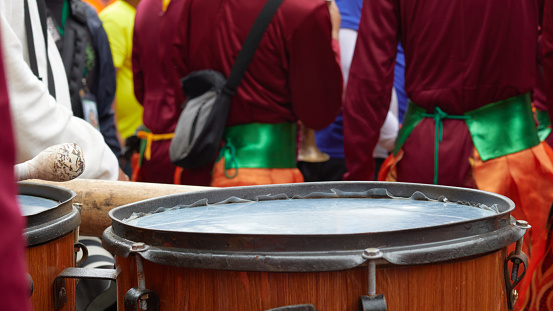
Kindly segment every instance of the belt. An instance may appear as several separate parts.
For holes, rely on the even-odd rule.
[[[296,123],[281,123],[275,124],[253,123],[248,123],[225,128],[224,136],[225,144],[219,153],[218,162],[223,156],[225,159],[225,175],[230,179],[236,176],[239,168],[296,168],[296,149],[297,127]],[[227,169],[236,169],[235,175],[231,176],[226,175]]]
[[[151,158],[151,146],[153,141],[170,140],[174,137],[174,133],[158,134],[154,134],[148,131],[147,131],[142,130],[137,132],[137,137],[141,139],[146,141],[146,143],[145,147],[141,147],[141,156],[143,153],[143,155],[146,160],[150,160]]]
[[[442,111],[439,107],[435,108],[433,114],[426,113],[424,109],[410,102],[405,117],[403,125],[399,133],[393,153],[397,154],[415,127],[426,117],[434,117],[436,130],[435,132],[434,183],[438,184],[438,145],[442,141],[443,119],[460,119],[465,120],[475,147],[483,161],[492,159],[536,146],[540,143],[533,117],[529,93],[492,103],[460,115],[450,115]]]

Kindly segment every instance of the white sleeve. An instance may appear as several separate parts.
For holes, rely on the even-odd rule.
[[[17,161],[19,163],[29,160],[48,147],[59,143],[77,143],[83,150],[85,161],[85,170],[81,178],[108,179],[117,180],[119,169],[117,159],[105,143],[102,134],[85,121],[73,116],[72,111],[57,103],[55,99],[49,95],[46,85],[35,77],[23,57],[22,43],[8,22],[4,14],[11,13],[2,11],[1,18],[2,51],[9,94],[16,143]],[[63,70],[63,64],[52,64],[52,69]],[[44,53],[44,46],[41,50],[37,48],[36,53]],[[61,91],[68,92],[67,88]],[[1,9],[7,9],[4,5]]]
[[[397,116],[397,96],[394,88],[393,87],[391,100],[390,109],[387,114],[384,124],[382,126],[380,133],[379,140],[377,144],[373,153],[373,157],[386,158],[389,152],[393,150],[395,146],[395,142],[399,131],[399,124]]]

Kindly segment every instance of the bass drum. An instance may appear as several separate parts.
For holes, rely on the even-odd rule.
[[[119,310],[136,310],[137,305],[146,310],[267,310],[271,309],[336,311],[349,310],[433,311],[438,310],[477,311],[508,310],[508,299],[512,298],[505,277],[509,269],[506,264],[507,246],[522,239],[527,227],[523,222],[516,222],[510,215],[515,205],[506,197],[478,190],[419,184],[366,182],[334,182],[223,188],[167,196],[125,205],[111,211],[112,225],[103,234],[104,247],[116,255],[117,268],[120,272],[117,279]]]
[[[54,186],[20,182],[18,200],[23,214],[27,220],[27,227],[24,232],[28,245],[26,253],[31,284],[32,288],[31,299],[34,310],[54,310],[53,287],[54,279],[66,268],[75,266],[75,253],[76,229],[80,223],[80,212],[72,203],[75,193],[70,190]],[[63,292],[57,293],[69,302],[60,310],[75,310],[75,288],[73,280],[68,280],[69,284]]]

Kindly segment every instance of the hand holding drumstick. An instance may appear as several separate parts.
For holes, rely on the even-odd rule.
[[[82,174],[84,170],[84,158],[82,149],[77,145],[73,143],[64,143],[66,144],[55,145],[46,149],[30,160],[20,164],[14,165],[16,181],[31,179],[39,179],[49,181],[54,181],[59,182],[68,181],[76,178]]]

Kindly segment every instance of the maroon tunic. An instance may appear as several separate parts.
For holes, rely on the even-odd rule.
[[[553,0],[545,0],[545,3],[543,19],[542,38],[543,50],[543,63],[545,82],[545,87],[547,98],[547,105],[549,113],[550,119],[553,120]]]
[[[0,155],[0,300],[2,304],[2,310],[18,310],[25,311],[30,310],[29,289],[25,273],[26,269],[26,264],[24,252],[25,248],[25,242],[23,236],[23,229],[25,225],[25,220],[22,216],[16,200],[16,185],[14,181],[15,147],[9,105],[8,91],[4,74],[3,59],[0,52],[0,144],[2,148]]]
[[[133,74],[135,95],[139,103],[143,104],[143,124],[153,133],[158,134],[173,133],[181,110],[180,107],[184,100],[178,76],[171,59],[173,42],[180,12],[185,1],[179,0],[172,0],[164,13],[162,9],[162,0],[142,0],[137,7],[133,40]],[[162,183],[173,183],[176,166],[171,163],[169,156],[170,139],[161,141],[154,141],[152,144],[150,161],[143,159],[139,181]],[[209,186],[210,182],[210,176],[211,166],[194,170],[185,170],[181,178],[181,184]]]
[[[269,123],[295,122],[299,119],[312,129],[321,129],[331,123],[337,115],[341,106],[342,78],[337,56],[332,48],[330,15],[325,0],[304,0],[300,1],[284,1],[271,22],[232,101],[231,110],[227,126],[256,122]],[[180,76],[184,76],[195,70],[208,69],[217,70],[228,76],[244,40],[266,1],[216,0],[186,0],[177,26],[178,36],[175,59]]]
[[[406,66],[405,81],[406,93],[411,100],[431,113],[437,105],[446,113],[458,115],[494,102],[531,91],[535,83],[538,21],[538,1],[486,0],[445,1],[441,0],[365,0],[359,30],[359,35],[348,82],[344,113],[345,154],[348,171],[345,178],[349,180],[371,180],[374,175],[372,152],[378,140],[379,131],[388,111],[393,80],[396,46],[400,39],[405,51]],[[472,154],[473,145],[464,120],[449,120],[443,122],[443,140],[439,147],[440,184],[466,186],[470,173],[469,158]],[[398,164],[398,178],[402,181],[432,183],[434,171],[434,121],[426,117],[415,129],[404,145],[405,157]]]

